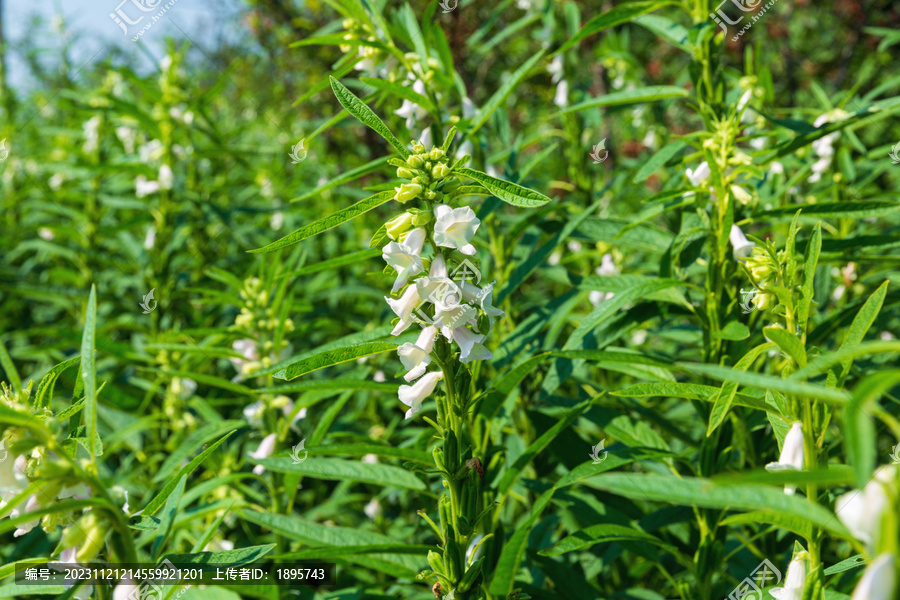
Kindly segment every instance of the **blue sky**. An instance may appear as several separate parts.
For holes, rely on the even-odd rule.
[[[138,46],[142,43],[151,56],[160,57],[164,51],[166,38],[170,37],[180,42],[188,38],[203,50],[210,49],[222,36],[233,37],[244,4],[239,0],[177,0],[156,23],[140,37],[140,42],[132,42],[131,37],[171,0],[144,0],[145,5],[156,6],[151,12],[141,12],[133,3],[141,0],[87,0],[6,0],[4,4],[5,18],[5,33],[13,48],[8,57],[11,83],[16,87],[27,83],[27,70],[15,46],[27,37],[36,45],[47,50],[51,57],[61,44],[60,34],[52,25],[54,18],[61,15],[70,36],[77,38],[77,43],[72,44],[70,58],[76,68],[92,60],[101,60],[111,47],[118,46],[148,62],[144,52]],[[129,27],[129,35],[125,34],[110,16],[118,10],[128,19],[141,22]],[[38,30],[31,27],[31,16],[40,16],[46,23]]]

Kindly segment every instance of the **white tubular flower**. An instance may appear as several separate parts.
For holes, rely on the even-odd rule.
[[[168,190],[172,189],[174,178],[173,172],[170,166],[163,164],[159,170],[158,181],[159,189]]]
[[[753,89],[748,89],[743,93],[738,102],[737,107],[737,112],[742,112],[748,104],[752,97],[753,93]]]
[[[10,516],[13,520],[23,515],[40,509],[40,504],[37,495],[33,494],[28,498],[23,511],[16,507],[10,511]],[[35,519],[24,523],[20,523],[14,533],[14,537],[19,537],[28,533],[35,527],[39,525],[41,518],[39,517]]]
[[[426,234],[424,228],[416,228],[408,234],[401,243],[391,242],[383,248],[383,258],[387,264],[397,271],[397,278],[391,292],[396,292],[407,283],[409,277],[425,271],[420,255]]]
[[[421,410],[421,404],[434,390],[438,381],[444,377],[442,371],[434,371],[426,374],[422,377],[413,385],[401,385],[398,392],[399,400],[410,409],[405,414],[405,418],[409,419]]]
[[[113,595],[113,600],[132,600],[133,597],[138,597],[135,593],[139,588],[132,579],[122,579],[120,583],[114,588]]]
[[[803,590],[805,585],[806,575],[806,557],[793,559],[788,568],[783,587],[770,589],[770,594],[779,600],[802,600]]]
[[[1,498],[9,499],[15,496],[26,488],[28,484],[27,478],[24,473],[25,462],[26,458],[24,454],[14,458],[10,457],[6,460],[0,463],[0,507],[5,505]],[[6,443],[0,444],[5,450]]]
[[[480,307],[483,312],[488,316],[489,322],[489,328],[493,328],[495,317],[500,317],[504,315],[504,311],[492,305],[492,296],[494,283],[489,284],[483,288],[480,288],[475,285],[468,282],[462,282],[461,288],[463,299]]]
[[[427,368],[431,364],[431,360],[430,354],[433,348],[434,339],[437,334],[437,330],[434,326],[430,326],[423,329],[415,343],[405,343],[398,348],[398,354],[403,365],[409,372],[403,377],[407,382],[411,382],[424,374]]]
[[[456,304],[461,295],[461,291],[455,282],[449,278],[444,258],[441,254],[437,254],[431,264],[428,277],[419,278],[416,282],[419,297],[424,301]]]
[[[748,240],[738,225],[732,225],[729,237],[730,242],[733,248],[733,253],[735,260],[750,256],[752,249],[756,245]]]
[[[547,67],[547,71],[551,74],[551,83],[557,83],[563,78],[564,71],[563,54],[557,54]]]
[[[448,335],[460,346],[460,363],[467,364],[475,360],[484,360],[492,358],[492,353],[483,345],[486,335],[480,334],[476,334],[463,325],[452,330],[452,335]]]
[[[852,595],[851,600],[891,600],[895,599],[896,579],[896,574],[894,566],[894,556],[889,553],[884,553],[871,563],[866,569]]]
[[[261,360],[259,354],[255,340],[248,338],[234,341],[232,346],[234,350],[241,354],[243,358],[229,358],[229,360],[238,372],[243,374],[245,366],[249,363]]]
[[[603,276],[612,276],[619,275],[619,270],[615,265],[612,255],[609,253],[602,255],[601,264],[596,270],[596,274]]]
[[[160,185],[158,181],[148,181],[145,176],[139,175],[135,180],[136,196],[140,198],[159,191],[160,189]]]
[[[258,460],[264,459],[270,456],[274,450],[276,439],[276,434],[273,433],[266,436],[260,443],[256,451],[250,453],[250,456]],[[256,465],[253,470],[254,474],[260,475],[265,471],[265,467],[262,465]]]
[[[711,171],[707,162],[703,161],[697,168],[696,170],[686,169],[685,174],[693,186],[698,187],[702,185],[707,180],[711,174]]]
[[[886,465],[877,470],[873,479],[861,490],[853,490],[837,498],[835,505],[835,512],[841,521],[857,539],[864,543],[870,553],[874,553],[877,548],[882,532],[882,519],[890,504],[888,489],[896,480],[896,467],[892,465]]]
[[[418,121],[428,115],[428,111],[417,104],[409,100],[404,100],[400,108],[394,113],[402,118],[406,119],[406,125],[408,129],[412,129]],[[421,95],[426,95],[425,85],[422,81],[417,79],[412,86],[413,91]]]
[[[433,324],[441,329],[446,338],[452,342],[454,339],[453,332],[458,328],[463,326],[470,321],[477,319],[477,310],[472,305],[456,303],[446,303],[439,301],[435,303],[435,316]]]
[[[801,422],[795,422],[786,436],[783,444],[781,453],[778,462],[767,464],[765,468],[770,472],[778,472],[792,470],[799,471],[803,469],[804,461],[803,434]],[[786,485],[784,491],[788,495],[793,495],[797,486]]]
[[[452,209],[447,204],[439,204],[434,207],[436,222],[434,228],[434,241],[438,246],[454,248],[466,255],[474,255],[476,251],[475,247],[470,243],[480,225],[480,221],[470,207],[463,207]]]
[[[401,319],[392,331],[392,335],[396,336],[403,332],[413,323],[412,314],[421,301],[415,285],[410,285],[404,292],[399,299],[394,299],[386,296],[385,299],[395,314]]]
[[[569,85],[567,81],[563,79],[558,82],[553,103],[560,108],[565,108],[568,104]]]

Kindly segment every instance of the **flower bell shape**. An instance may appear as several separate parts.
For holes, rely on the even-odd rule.
[[[896,482],[896,468],[892,465],[886,465],[877,470],[873,479],[861,490],[853,490],[837,498],[835,505],[835,512],[841,521],[857,539],[864,543],[871,554],[877,549],[882,530],[881,524],[885,511],[890,507],[890,498],[887,490]]]
[[[851,600],[891,600],[895,599],[896,583],[895,559],[891,553],[883,553],[867,567],[851,597]]]
[[[736,260],[750,256],[755,244],[748,240],[741,229],[736,225],[732,225],[729,237],[730,242],[733,248],[733,254]]]
[[[796,421],[792,426],[785,438],[780,456],[778,462],[767,464],[765,468],[770,472],[777,472],[790,470],[794,470],[798,471],[803,469],[804,460],[803,435],[802,424]],[[786,485],[784,490],[786,495],[793,495],[797,486]]]
[[[33,494],[28,499],[23,510],[15,508],[10,511],[10,516],[13,520],[26,514],[38,510],[41,508],[37,495]],[[28,533],[35,527],[40,525],[41,517],[19,524],[14,533],[14,537],[19,537]]]
[[[392,331],[392,335],[397,336],[408,328],[413,322],[412,313],[421,301],[417,290],[417,286],[411,284],[404,292],[399,299],[394,299],[386,296],[385,299],[393,311],[400,319],[398,323]]]
[[[402,242],[391,242],[383,248],[383,258],[388,265],[397,271],[397,277],[391,292],[396,292],[405,285],[410,277],[424,271],[423,263],[420,256],[426,235],[424,228],[417,228],[406,235]]]
[[[405,419],[410,419],[421,410],[421,405],[425,398],[432,394],[436,386],[437,382],[443,378],[443,374],[440,370],[427,373],[412,385],[401,385],[398,392],[399,400],[410,409],[405,414]]]
[[[460,346],[460,363],[467,364],[475,360],[484,360],[492,358],[492,353],[483,345],[486,335],[480,334],[476,334],[463,325],[452,330],[452,339]]]
[[[457,304],[462,293],[455,281],[449,279],[444,256],[437,253],[431,264],[428,276],[419,278],[416,282],[419,297],[424,301],[429,301],[435,303],[441,302],[445,304]]]
[[[407,382],[411,382],[424,374],[428,366],[431,362],[430,354],[433,348],[434,340],[437,334],[437,328],[430,326],[423,329],[415,343],[405,343],[398,348],[398,354],[403,365],[409,372],[403,377]]]
[[[693,186],[698,187],[702,185],[707,180],[711,174],[711,171],[707,162],[703,161],[697,168],[696,170],[686,169],[685,174]]]
[[[388,237],[392,240],[399,241],[401,236],[413,227],[413,215],[408,212],[404,212],[385,224]]]
[[[442,332],[449,341],[453,341],[454,337],[452,332],[469,322],[477,319],[477,310],[469,304],[455,302],[452,297],[449,302],[435,301],[435,317],[433,323],[436,327],[440,327]]]
[[[490,329],[493,327],[495,317],[500,317],[504,315],[504,311],[493,306],[492,301],[493,287],[494,283],[489,284],[483,288],[481,288],[469,282],[462,282],[461,286],[462,295],[464,300],[480,307],[483,312],[488,316]]]
[[[439,204],[434,207],[434,213],[436,217],[436,222],[434,228],[434,241],[438,246],[454,248],[466,255],[474,255],[476,251],[475,247],[470,243],[480,225],[480,221],[470,207],[463,207],[452,209],[447,204]]]
[[[424,189],[422,185],[415,183],[402,184],[400,187],[395,188],[395,199],[399,202],[404,204],[418,197]]]
[[[274,450],[276,439],[276,434],[273,433],[266,436],[260,443],[256,451],[250,453],[250,456],[258,460],[264,459],[270,456]],[[253,470],[254,474],[260,475],[265,471],[265,467],[262,465],[256,465]]]
[[[803,590],[805,585],[806,575],[806,556],[792,560],[788,568],[783,587],[770,589],[770,594],[779,600],[802,600]]]

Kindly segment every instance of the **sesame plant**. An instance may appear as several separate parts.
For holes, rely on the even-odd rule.
[[[153,45],[156,25],[132,48],[111,47],[88,62],[76,51],[86,35],[63,19],[11,42],[0,19],[0,597],[116,600],[385,599],[900,600],[900,341],[900,294],[896,291],[900,176],[897,12],[887,0],[836,3],[548,0],[389,2],[358,0],[295,3],[246,0],[221,41],[189,40],[177,2],[165,13],[183,36]],[[327,566],[328,582],[158,581],[142,576],[93,581],[26,581],[22,572],[50,561],[66,565],[221,566],[239,570]],[[12,83],[6,65],[28,66],[28,84]],[[118,35],[129,23],[106,23]]]

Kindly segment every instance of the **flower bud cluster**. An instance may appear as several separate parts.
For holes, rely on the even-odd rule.
[[[252,333],[255,337],[236,340],[232,348],[243,356],[239,358],[229,358],[238,371],[237,379],[242,379],[256,371],[266,368],[290,354],[290,345],[283,340],[275,349],[275,333],[279,326],[279,321],[276,307],[270,305],[272,299],[269,292],[258,278],[254,277],[244,280],[243,287],[238,294],[243,302],[240,313],[235,320],[235,329]],[[293,331],[295,327],[291,318],[285,318],[283,324],[285,333]]]

